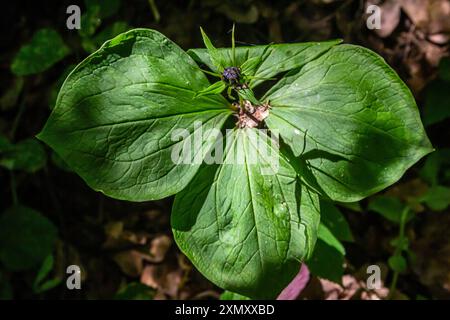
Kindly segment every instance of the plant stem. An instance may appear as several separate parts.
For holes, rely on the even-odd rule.
[[[398,271],[395,271],[393,277],[389,291],[388,298],[387,296],[387,300],[391,300],[393,296],[395,291],[396,291],[397,284],[399,273]]]
[[[158,23],[160,20],[160,14],[157,6],[154,0],[150,0],[148,1],[153,15],[156,22]]]
[[[402,243],[402,240],[404,236],[406,221],[407,216],[409,212],[409,207],[406,207],[402,212],[400,221],[399,234],[398,239],[400,239],[400,243]],[[388,298],[386,299],[391,300],[396,290],[398,279],[399,273],[398,271],[394,271],[393,277],[389,291]],[[400,255],[403,249],[400,245],[398,242],[394,252],[394,256],[396,255]]]
[[[233,22],[232,35],[232,60],[233,60],[232,62],[233,66],[236,66],[236,62],[235,45],[235,25]]]

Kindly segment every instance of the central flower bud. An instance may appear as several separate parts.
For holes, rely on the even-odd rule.
[[[236,67],[226,67],[223,72],[222,75],[222,79],[230,84],[238,84],[240,79],[241,73],[240,68]]]

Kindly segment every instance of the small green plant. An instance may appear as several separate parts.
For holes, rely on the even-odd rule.
[[[312,256],[317,238],[343,252],[343,247],[331,233],[332,225],[320,224],[320,215],[327,201],[354,202],[380,191],[398,180],[408,168],[431,151],[432,147],[424,131],[413,96],[405,85],[383,59],[368,49],[335,41],[236,47],[217,49],[202,30],[206,49],[192,49],[186,52],[156,30],[135,29],[113,38],[77,66],[64,82],[49,120],[38,137],[54,149],[62,159],[94,189],[114,198],[131,201],[156,200],[176,194],[171,217],[173,233],[179,247],[208,279],[230,292],[253,298],[275,298],[298,272],[299,264]],[[173,154],[192,144],[194,161],[174,161]],[[240,162],[227,161],[237,154],[241,155]],[[262,149],[278,157],[274,163]],[[221,143],[222,132],[227,128],[226,143]],[[218,77],[212,85],[205,74]],[[211,161],[218,153],[222,153],[222,161]],[[351,239],[351,234],[341,234],[340,239]],[[173,140],[181,131],[184,139]],[[253,162],[255,153],[262,159]],[[199,134],[198,122],[204,134]]]

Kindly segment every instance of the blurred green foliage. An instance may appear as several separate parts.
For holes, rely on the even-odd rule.
[[[432,125],[442,121],[450,117],[450,58],[448,57],[440,60],[438,78],[430,83],[427,88],[425,105],[424,110],[424,117],[423,121],[426,126]]]
[[[23,271],[38,266],[53,250],[57,236],[57,229],[51,221],[40,213],[30,208],[21,205],[17,205],[10,208],[0,216],[0,260],[7,269],[13,271]]]
[[[66,45],[57,31],[47,28],[37,31],[29,43],[23,46],[18,52],[11,65],[11,69],[14,74],[21,76],[35,74],[46,70],[61,60],[70,53],[70,49]]]
[[[35,172],[43,168],[46,163],[46,153],[41,143],[36,138],[31,138],[21,141],[16,144],[9,143],[9,141],[5,138],[0,137],[0,165],[10,170],[22,170],[31,173]]]
[[[321,223],[319,227],[318,238],[312,257],[306,262],[312,274],[340,284],[344,271],[344,260],[346,252],[344,246],[341,241],[350,242],[355,241],[347,221],[339,209],[330,202],[325,201],[321,201]]]
[[[155,290],[141,283],[132,282],[128,284],[118,291],[113,299],[120,300],[152,300],[155,294]]]

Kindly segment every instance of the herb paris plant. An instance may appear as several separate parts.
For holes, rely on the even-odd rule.
[[[343,202],[357,201],[396,182],[410,166],[432,150],[421,123],[418,111],[410,91],[383,59],[365,48],[342,44],[337,41],[241,47],[215,49],[204,33],[207,49],[192,49],[187,53],[156,30],[135,29],[115,37],[77,66],[68,77],[61,89],[54,109],[39,138],[49,144],[92,188],[115,198],[132,201],[159,199],[176,194],[171,220],[174,236],[179,247],[205,276],[220,287],[252,298],[274,298],[298,272],[299,264],[311,255],[316,241],[320,217],[320,197]],[[235,125],[227,119],[236,112],[236,102],[241,110],[244,104],[259,108],[259,101],[269,104],[259,125],[281,134],[279,169],[272,175],[263,174],[259,163],[252,163],[249,155],[260,152],[252,140],[257,128]],[[201,157],[211,151],[223,128],[232,128],[224,152],[224,159],[235,153],[243,154],[244,162],[237,164],[173,163],[170,152],[184,142],[171,140],[171,131],[184,128],[200,147],[194,152]],[[240,67],[239,81],[245,78],[244,87],[232,87],[227,99],[220,93],[229,85],[236,85],[237,81],[222,83],[213,90],[199,64],[208,66],[213,74],[223,75],[226,67]],[[264,96],[257,99],[251,90],[275,75],[281,77]],[[195,138],[195,121],[202,121],[204,135]],[[273,145],[262,146],[270,150]]]

